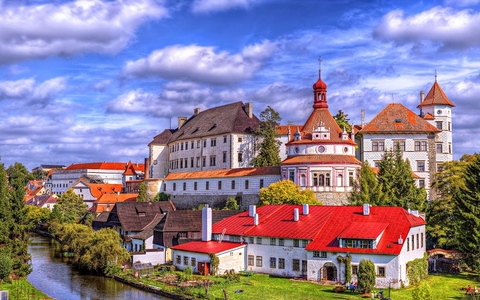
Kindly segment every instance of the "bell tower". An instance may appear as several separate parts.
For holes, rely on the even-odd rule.
[[[327,98],[327,85],[322,81],[321,76],[321,63],[322,61],[320,57],[319,60],[319,77],[317,81],[313,86],[314,100],[313,109],[322,108],[328,109]]]

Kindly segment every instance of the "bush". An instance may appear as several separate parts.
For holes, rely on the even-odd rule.
[[[433,300],[433,296],[431,286],[428,284],[424,282],[420,282],[415,288],[412,292],[412,299],[415,300]]]
[[[346,290],[345,286],[335,286],[333,290],[336,293],[344,293]]]
[[[364,259],[362,259],[359,264],[358,273],[358,290],[362,293],[370,293],[373,289],[375,285],[376,281],[376,276],[374,263],[370,260]]]
[[[11,274],[13,267],[13,263],[11,258],[8,254],[4,253],[1,253],[0,256],[0,281],[2,281],[9,278],[10,273]]]

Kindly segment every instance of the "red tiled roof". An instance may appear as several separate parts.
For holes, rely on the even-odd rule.
[[[95,162],[91,163],[83,163],[73,164],[67,167],[66,170],[74,170],[89,169],[93,169],[114,170],[120,170],[124,171],[127,165],[127,163],[115,162]]]
[[[436,118],[433,116],[429,113],[428,113],[426,114],[425,114],[423,118],[426,120],[433,120]]]
[[[456,106],[450,101],[441,88],[437,81],[435,81],[435,82],[425,98],[424,99],[417,107],[418,108],[431,105],[448,105],[452,107]]]
[[[422,218],[409,213],[401,207],[370,207],[370,215],[363,215],[363,206],[309,206],[309,215],[302,215],[302,205],[269,205],[256,208],[259,220],[259,224],[255,227],[253,217],[248,216],[249,212],[244,212],[221,221],[212,225],[212,232],[219,234],[226,228],[226,235],[237,235],[290,238],[295,239],[306,239],[311,241],[305,249],[312,251],[344,252],[386,254],[399,254],[402,247],[398,242],[399,237],[406,238],[411,227],[420,226],[427,224]],[[366,238],[383,232],[376,249],[346,248],[340,248],[338,237],[342,235],[355,235],[359,238]],[[299,208],[299,220],[294,222],[294,208]],[[352,224],[366,231],[364,234],[360,231],[354,232]]]
[[[143,164],[136,163],[132,163],[130,160],[126,167],[124,172],[123,175],[137,175],[137,171],[138,172],[144,173],[145,167],[145,165]]]
[[[325,143],[329,144],[334,143],[351,144],[355,145],[356,143],[349,138],[346,140],[342,140],[341,136],[343,129],[339,127],[335,120],[327,108],[315,108],[302,128],[301,131],[302,139],[312,140],[312,130],[317,128],[322,122],[326,128],[330,130],[330,140],[316,140],[313,142],[320,144]]]
[[[91,193],[93,197],[97,198],[97,199],[104,194],[113,193],[119,193],[122,191],[123,185],[121,184],[97,184],[87,183],[87,184],[90,188],[90,193]]]
[[[300,155],[289,157],[282,161],[282,165],[295,164],[356,164],[361,165],[361,161],[353,156],[347,155],[323,154],[318,154],[314,155]]]
[[[178,250],[200,253],[205,253],[209,254],[211,253],[218,254],[227,251],[229,251],[246,246],[246,244],[227,242],[223,242],[219,243],[218,241],[193,241],[191,242],[171,247],[171,249]]]
[[[422,132],[442,132],[431,124],[401,104],[397,103],[388,104],[388,105],[367,124],[363,127],[360,133],[377,133],[392,132],[396,133],[401,132],[407,132],[411,133]]]
[[[276,133],[280,135],[287,135],[288,133],[288,131],[290,128],[290,132],[293,136],[293,134],[296,130],[296,128],[301,128],[302,126],[303,125],[288,124],[286,125],[280,125],[276,127]]]
[[[166,176],[166,180],[185,179],[210,178],[234,177],[249,176],[280,175],[280,166],[273,166],[271,167],[263,167],[241,168],[229,169],[215,170],[211,170],[192,172],[186,172],[170,173]]]
[[[353,222],[343,231],[342,231],[338,237],[342,238],[361,239],[376,239],[385,229],[388,225],[388,223],[367,223]]]

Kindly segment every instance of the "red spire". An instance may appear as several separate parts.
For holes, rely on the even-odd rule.
[[[328,108],[327,99],[327,85],[322,81],[321,76],[321,67],[319,70],[319,77],[317,81],[313,86],[314,98],[314,102],[313,107],[314,109],[319,108]],[[319,61],[321,62],[321,58]]]

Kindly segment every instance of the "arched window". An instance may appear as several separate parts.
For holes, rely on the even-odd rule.
[[[306,187],[306,178],[305,174],[301,174],[300,177],[300,186],[304,187],[305,185]]]
[[[343,175],[341,174],[340,173],[337,177],[337,184],[335,185],[339,186],[343,186],[344,185],[343,182]]]
[[[319,186],[324,186],[325,184],[325,177],[322,173],[319,177]]]

